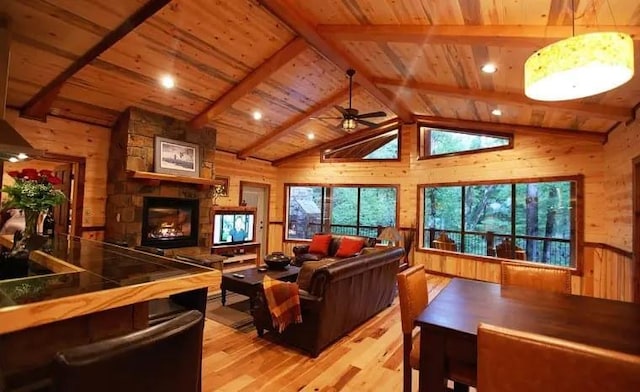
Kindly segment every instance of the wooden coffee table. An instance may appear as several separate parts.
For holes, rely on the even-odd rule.
[[[232,273],[223,273],[221,283],[221,298],[223,306],[226,304],[226,291],[232,291],[249,297],[250,303],[250,307],[252,310],[255,299],[259,290],[262,290],[262,282],[265,275],[267,275],[271,278],[291,282],[296,281],[300,268],[289,265],[286,269],[278,270],[269,270],[262,272],[255,268],[248,269]],[[241,274],[245,276],[241,278],[233,275],[236,274]]]

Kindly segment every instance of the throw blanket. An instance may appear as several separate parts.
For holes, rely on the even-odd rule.
[[[273,322],[273,326],[281,333],[287,326],[293,323],[302,323],[298,286],[296,283],[290,283],[277,280],[265,276],[263,282],[264,292],[267,303]]]

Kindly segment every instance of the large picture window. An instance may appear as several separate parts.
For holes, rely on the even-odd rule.
[[[371,237],[377,237],[378,227],[396,226],[397,216],[397,186],[359,186],[339,185],[335,186],[289,185],[285,187],[287,192],[286,222],[287,232],[285,238],[290,240],[301,239],[311,239],[314,234],[320,232],[329,232],[338,234],[359,235]]]
[[[576,261],[578,213],[577,196],[582,186],[580,177],[527,180],[505,182],[453,185],[420,185],[422,230],[421,247],[446,250],[477,255],[516,259],[567,267],[576,268]]]

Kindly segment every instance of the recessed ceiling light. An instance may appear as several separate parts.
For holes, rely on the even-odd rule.
[[[19,153],[17,157],[19,160],[23,160],[28,158],[28,155],[24,153]]]
[[[252,115],[255,121],[256,120],[261,120],[262,118],[262,113],[259,111],[254,111]]]
[[[172,89],[175,85],[175,81],[173,77],[169,75],[165,75],[161,77],[160,82],[163,87],[167,89]]]
[[[312,133],[308,133],[307,136],[307,137],[309,140],[313,140],[315,137],[316,136]]]
[[[9,162],[15,163],[19,161],[19,159],[15,157],[10,157],[9,160]]]
[[[488,64],[484,64],[481,69],[484,73],[490,73],[488,74],[495,73],[497,70],[497,68],[495,64],[491,63],[486,63]]]
[[[493,109],[491,113],[492,115],[496,116],[500,116],[502,115],[502,111],[499,109]]]

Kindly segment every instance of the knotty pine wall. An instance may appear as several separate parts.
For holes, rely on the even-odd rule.
[[[46,123],[27,119],[19,117],[18,112],[14,110],[8,109],[6,114],[8,122],[14,126],[22,136],[26,139],[37,149],[46,150],[53,153],[82,157],[86,157],[86,164],[84,198],[84,207],[82,221],[83,227],[100,227],[105,225],[105,216],[107,161],[109,147],[110,129],[94,125],[49,116]]]
[[[417,188],[418,184],[447,183],[459,181],[492,180],[577,175],[584,175],[584,241],[588,243],[584,250],[584,276],[573,276],[573,293],[622,300],[631,300],[631,277],[632,259],[602,245],[610,241],[609,228],[614,222],[607,214],[603,214],[603,207],[608,200],[605,194],[606,153],[603,145],[596,141],[558,135],[516,130],[514,149],[418,161],[417,156],[417,126],[408,124],[402,128],[402,161],[383,164],[374,162],[352,163],[320,163],[318,155],[301,158],[279,168],[278,178],[284,183],[361,184],[400,184],[399,205],[400,216],[399,227],[416,227]],[[500,264],[493,259],[484,260],[453,253],[434,251],[418,251],[413,254],[413,262],[424,264],[428,270],[475,279],[498,282]],[[286,243],[285,250],[290,252],[294,243]],[[629,172],[626,176],[627,183],[630,178]],[[623,230],[630,233],[631,227]]]

